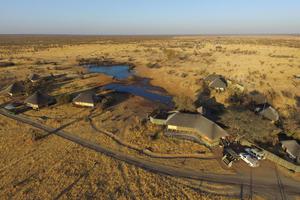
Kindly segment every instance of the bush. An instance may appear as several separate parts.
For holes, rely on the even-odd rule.
[[[193,101],[190,97],[186,96],[175,96],[173,99],[173,100],[175,103],[176,109],[183,111],[195,112],[196,110],[196,108]]]
[[[149,63],[148,62],[147,67],[152,68],[160,68],[161,66],[157,63]]]
[[[160,132],[157,132],[152,135],[150,135],[151,140],[157,140],[161,138],[161,136]]]
[[[182,73],[181,76],[183,78],[187,77],[189,75],[186,73]]]
[[[293,94],[289,91],[283,91],[285,90],[281,91],[282,95],[285,97],[289,98],[293,98]]]
[[[241,105],[245,103],[246,101],[246,97],[244,93],[237,92],[233,91],[235,92],[232,92],[226,100],[226,102],[230,103],[231,104],[237,105]]]
[[[72,99],[71,95],[67,94],[65,94],[58,96],[56,99],[57,103],[61,105],[64,104],[70,103],[72,100]]]
[[[300,96],[295,96],[296,104],[296,106],[300,108]]]
[[[104,109],[109,107],[112,106],[113,102],[113,98],[111,96],[108,96],[104,97],[101,101],[101,108]]]
[[[39,130],[33,129],[31,131],[31,137],[32,141],[36,141],[42,139],[44,137],[44,133],[43,135]]]
[[[27,81],[24,83],[24,89],[26,94],[29,95],[33,94],[37,89],[31,82]]]

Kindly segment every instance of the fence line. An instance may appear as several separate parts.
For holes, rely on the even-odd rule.
[[[300,172],[300,166],[292,163],[276,155],[275,154],[268,151],[262,148],[264,151],[266,159],[267,159],[279,165],[295,172]],[[240,142],[244,145],[248,145],[249,146],[254,145],[254,144],[248,141],[244,140]]]

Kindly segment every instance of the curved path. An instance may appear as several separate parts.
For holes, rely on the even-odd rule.
[[[123,140],[112,133],[108,131],[97,128],[93,122],[91,118],[90,120],[90,124],[93,129],[97,132],[102,133],[111,138],[116,142],[121,145],[125,147],[136,151],[140,153],[142,153],[150,157],[155,158],[169,159],[188,158],[193,158],[197,159],[206,160],[217,159],[217,157],[207,156],[205,156],[201,154],[196,153],[192,154],[193,153],[187,154],[168,154],[153,152],[147,149],[142,149],[137,146],[124,141]]]
[[[147,160],[131,156],[127,154],[117,151],[113,150],[90,141],[84,139],[61,130],[55,129],[37,122],[31,119],[25,117],[21,115],[17,115],[9,113],[2,109],[0,109],[0,114],[10,118],[30,125],[43,130],[50,134],[54,134],[85,147],[104,154],[106,155],[144,169],[156,173],[178,177],[193,179],[211,182],[229,184],[239,185],[251,187],[253,191],[257,192],[261,194],[272,194],[278,192],[278,184],[276,184],[272,181],[267,178],[263,177],[255,177],[255,184],[252,184],[252,181],[249,182],[249,177],[240,174],[230,175],[215,174],[211,173],[206,173],[199,171],[189,169],[179,168],[169,166],[159,163],[152,162]],[[283,189],[284,187],[285,194],[292,195],[300,195],[300,184],[296,181],[291,179],[287,179],[282,185]]]

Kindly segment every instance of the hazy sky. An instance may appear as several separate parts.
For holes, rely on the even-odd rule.
[[[300,33],[300,0],[0,0],[0,34],[12,33],[15,34],[29,34],[33,33],[38,34],[267,34],[272,33],[277,34],[296,33]]]

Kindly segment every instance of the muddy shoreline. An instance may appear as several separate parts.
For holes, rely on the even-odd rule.
[[[129,68],[129,70],[133,70],[136,67],[135,64],[128,62],[122,62],[116,61],[112,59],[102,58],[82,58],[77,60],[79,66],[85,66],[92,65],[96,65],[105,67],[105,66],[109,67],[117,65],[121,65],[128,66]]]

